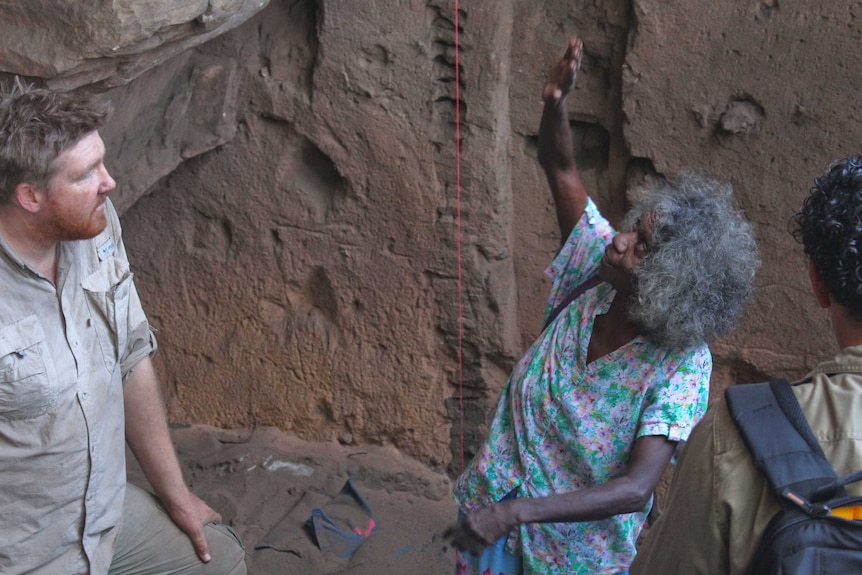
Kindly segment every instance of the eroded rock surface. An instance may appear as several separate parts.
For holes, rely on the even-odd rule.
[[[640,182],[692,166],[729,181],[757,231],[764,258],[757,293],[738,333],[714,344],[714,387],[776,375],[797,377],[835,350],[826,318],[810,296],[801,250],[788,234],[788,221],[816,176],[834,159],[858,151],[862,125],[857,95],[862,87],[862,68],[853,64],[862,34],[862,2],[808,4],[799,0],[732,2],[666,0],[546,1],[478,0],[456,4],[447,0],[280,0],[267,5],[237,2],[176,2],[161,10],[122,8],[95,24],[50,27],[31,36],[56,35],[56,45],[41,55],[21,55],[22,31],[5,34],[7,70],[43,77],[53,86],[102,92],[118,109],[105,134],[136,280],[161,344],[158,358],[173,421],[233,427],[274,426],[310,440],[391,445],[436,469],[457,473],[483,438],[488,420],[512,366],[539,331],[548,285],[542,273],[560,244],[552,203],[535,155],[543,78],[573,32],[585,38],[584,65],[570,104],[576,154],[588,192],[616,223]],[[6,23],[34,25],[49,3],[24,2],[3,9]],[[59,14],[81,17],[108,4],[51,3]],[[207,38],[253,13],[244,23],[201,44]]]
[[[269,0],[163,0],[159,1],[117,0],[11,0],[0,3],[0,69],[6,72],[48,79],[51,86],[63,90],[85,86],[107,88],[125,84],[145,71],[186,50],[204,42],[239,25],[268,4]]]

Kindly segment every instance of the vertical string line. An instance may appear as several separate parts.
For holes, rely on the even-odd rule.
[[[455,30],[455,140],[456,162],[456,187],[457,209],[456,217],[457,237],[457,269],[458,278],[457,282],[458,302],[458,379],[459,383],[460,449],[461,470],[463,473],[465,466],[464,408],[463,385],[463,299],[461,238],[461,163],[460,102],[460,73],[459,50],[459,1],[455,0],[454,26]]]

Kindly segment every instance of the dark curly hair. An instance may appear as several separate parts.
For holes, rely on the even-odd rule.
[[[862,156],[856,155],[843,159],[833,164],[821,177],[815,178],[814,184],[800,211],[793,215],[796,227],[792,232],[794,238],[803,244],[805,254],[810,258],[829,291],[833,301],[843,306],[857,319],[862,320]]]
[[[654,212],[656,216],[652,245],[643,262],[636,272],[637,284],[629,304],[628,317],[645,333],[661,344],[672,347],[685,347],[724,336],[734,329],[753,291],[755,274],[760,262],[754,231],[742,212],[733,205],[731,185],[714,180],[699,172],[688,169],[672,179],[660,179],[641,193],[626,217],[625,227],[633,230],[634,223],[647,212]]]

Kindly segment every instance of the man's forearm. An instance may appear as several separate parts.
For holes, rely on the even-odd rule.
[[[164,406],[155,372],[151,360],[147,358],[137,364],[124,385],[124,393],[126,424],[126,440],[155,492],[176,525],[188,535],[200,559],[205,562],[210,561],[211,557],[203,526],[208,523],[221,521],[221,516],[190,491],[184,481],[168,429]]]
[[[166,506],[175,505],[188,493],[171,440],[166,419],[166,414],[156,375],[150,358],[146,358],[137,364],[124,385],[124,392],[126,427],[126,440],[156,494]]]

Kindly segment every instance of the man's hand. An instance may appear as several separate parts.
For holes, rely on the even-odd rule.
[[[444,538],[451,540],[452,545],[461,551],[466,551],[476,555],[480,555],[483,549],[494,544],[497,540],[509,533],[518,523],[514,515],[511,503],[506,502],[492,505],[469,514],[458,523],[449,527],[443,534]]]
[[[207,541],[205,537],[203,527],[207,524],[213,522],[217,523],[221,522],[221,516],[203,501],[190,491],[187,491],[187,497],[182,503],[173,505],[165,505],[166,510],[173,521],[182,531],[186,533],[192,542],[198,556],[204,562],[209,562],[211,558]]]
[[[562,59],[554,65],[550,73],[542,94],[543,101],[554,103],[563,100],[574,87],[577,76],[581,66],[583,47],[583,42],[576,37],[570,40],[566,51]]]

